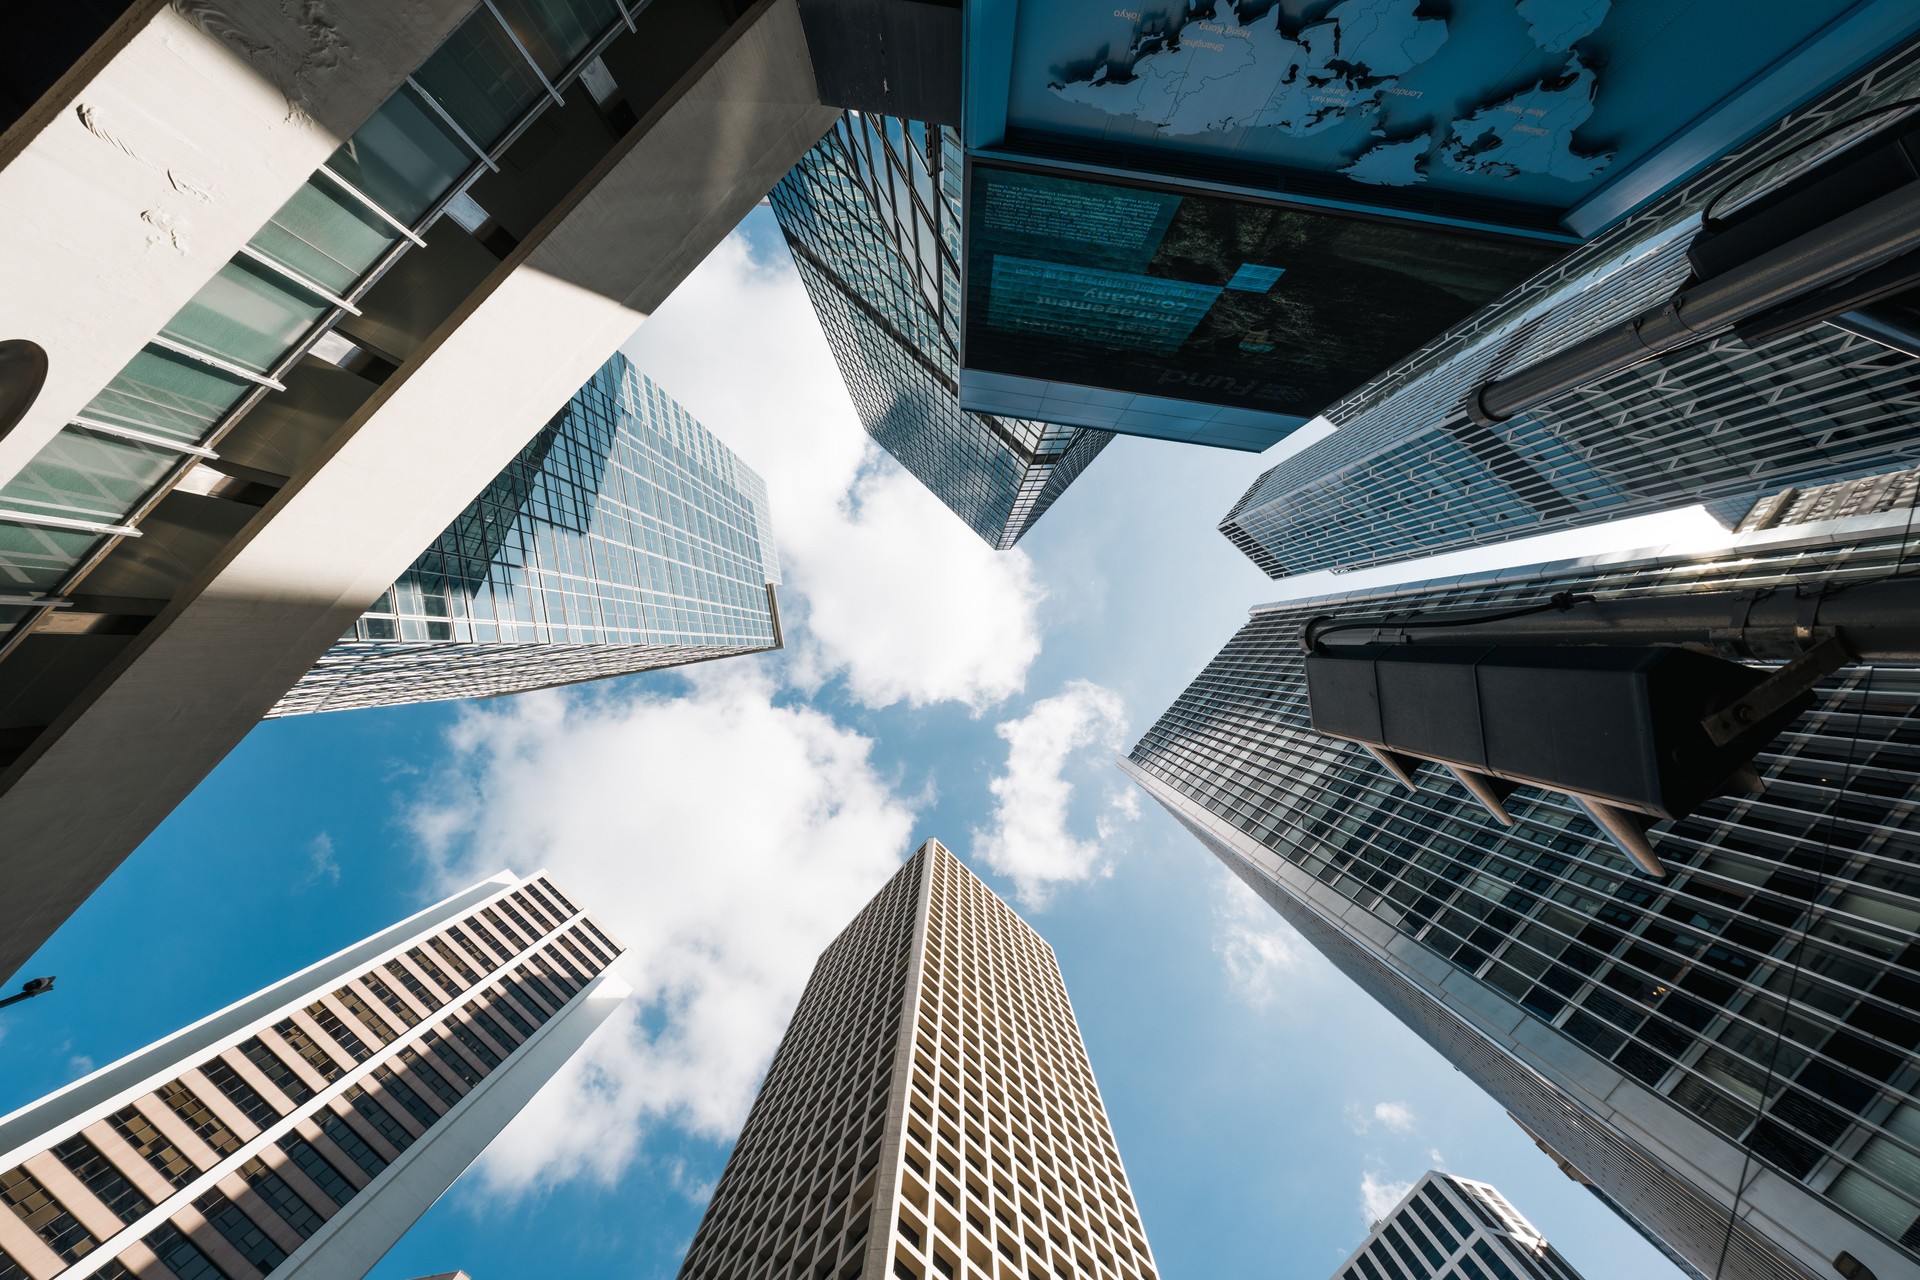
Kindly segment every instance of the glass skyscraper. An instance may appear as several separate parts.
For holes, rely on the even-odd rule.
[[[276,715],[506,693],[781,647],[775,586],[780,579],[764,485],[759,476],[623,356],[617,353],[275,708]]]
[[[1919,462],[1920,358],[1826,322],[1753,342],[1731,333],[1618,372],[1486,427],[1469,419],[1464,402],[1486,381],[1521,370],[1668,298],[1690,280],[1687,252],[1708,213],[1722,219],[1806,168],[1861,131],[1841,128],[1859,115],[1880,126],[1894,118],[1881,108],[1920,92],[1920,50],[1909,50],[1798,111],[1325,411],[1337,430],[1262,474],[1219,524],[1222,532],[1273,578],[1326,568],[1352,568],[1706,502],[1736,506],[1789,484],[1841,480]]]
[[[995,549],[1012,548],[1111,439],[1112,433],[961,410],[958,385],[961,150],[951,128],[849,112],[771,192],[772,207],[867,433]]]
[[[1315,616],[1526,604],[1570,588],[1623,597],[1868,580],[1903,570],[1916,548],[1908,509],[1749,533],[1710,558],[1628,554],[1263,606],[1130,753],[1122,768],[1350,977],[1491,1094],[1602,1197],[1706,1274],[1742,1280],[1913,1274],[1920,1261],[1920,1014],[1920,669],[1892,664],[1847,666],[1818,686],[1816,703],[1758,756],[1761,792],[1721,797],[1649,837],[1669,878],[1640,875],[1567,796],[1524,788],[1506,801],[1516,824],[1503,828],[1448,776],[1428,766],[1409,793],[1359,748],[1311,730],[1300,632]]]

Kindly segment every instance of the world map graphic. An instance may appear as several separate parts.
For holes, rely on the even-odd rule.
[[[1058,98],[1150,125],[1160,137],[1175,138],[1249,130],[1275,130],[1292,137],[1309,136],[1358,119],[1379,116],[1392,95],[1420,96],[1399,86],[1402,77],[1433,58],[1450,38],[1447,18],[1420,14],[1421,0],[1346,0],[1289,36],[1273,11],[1242,24],[1237,19],[1191,16],[1173,26],[1147,24],[1138,31],[1125,59],[1100,64],[1088,78],[1048,85]],[[1592,114],[1599,81],[1572,46],[1594,32],[1606,18],[1612,0],[1517,0],[1515,11],[1535,46],[1568,57],[1559,72],[1410,136],[1391,137],[1377,126],[1341,171],[1354,181],[1403,187],[1425,182],[1430,165],[1441,162],[1456,172],[1497,180],[1530,173],[1582,183],[1609,165],[1613,153],[1581,151],[1573,134]]]

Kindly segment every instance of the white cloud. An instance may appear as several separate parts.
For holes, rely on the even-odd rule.
[[[1213,948],[1225,968],[1232,989],[1243,1001],[1256,1006],[1270,1005],[1280,995],[1286,980],[1300,976],[1305,957],[1298,935],[1250,888],[1222,867],[1218,881],[1213,910],[1214,924]]]
[[[309,869],[308,874],[302,883],[309,886],[324,882],[330,886],[337,887],[341,880],[341,869],[333,842],[329,834],[323,831],[314,837],[308,846]]]
[[[1385,1218],[1405,1195],[1412,1189],[1413,1183],[1406,1181],[1383,1181],[1370,1171],[1362,1174],[1359,1192],[1361,1209],[1366,1221],[1371,1224]]]
[[[807,685],[844,675],[853,698],[873,707],[957,700],[979,711],[1019,692],[1041,644],[1037,610],[1044,593],[1025,552],[995,552],[865,436],[796,272],[786,257],[756,262],[738,233],[714,251],[624,348],[640,367],[755,468],[767,482],[777,543],[792,594],[787,622],[795,677]]]
[[[1034,907],[1043,906],[1051,889],[1062,883],[1085,880],[1103,872],[1100,842],[1076,839],[1067,829],[1075,785],[1065,775],[1076,754],[1094,746],[1107,753],[1120,748],[1126,727],[1124,703],[1116,692],[1086,680],[1071,681],[1060,694],[1034,702],[1024,717],[999,723],[995,732],[1009,744],[1007,770],[988,784],[996,802],[990,827],[974,832],[973,855],[995,870],[1014,879],[1020,901]],[[1111,837],[1114,818],[1139,813],[1130,792],[1117,789],[1109,794],[1109,808],[1097,830],[1101,841]]]
[[[1416,1124],[1415,1114],[1407,1103],[1395,1101],[1383,1101],[1374,1104],[1370,1109],[1356,1104],[1348,1104],[1346,1111],[1347,1118],[1355,1133],[1364,1134],[1376,1126],[1393,1133],[1404,1134],[1411,1132]]]
[[[635,1157],[650,1125],[667,1121],[697,1136],[728,1139],[742,1121],[817,954],[897,867],[912,834],[913,811],[873,768],[870,740],[808,707],[774,705],[771,679],[748,660],[691,669],[685,697],[597,691],[529,695],[467,712],[448,735],[448,763],[421,785],[408,818],[443,889],[472,882],[505,867],[528,873],[542,866],[630,948],[618,967],[636,994],[491,1146],[477,1170],[481,1192],[509,1196],[540,1191],[574,1176],[611,1183]]]

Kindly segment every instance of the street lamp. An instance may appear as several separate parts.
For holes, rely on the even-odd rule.
[[[56,980],[54,976],[47,976],[26,981],[19,992],[13,995],[0,999],[0,1008],[51,992]]]

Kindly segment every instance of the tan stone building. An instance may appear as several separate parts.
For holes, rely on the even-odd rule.
[[[1157,1280],[1157,1272],[1051,947],[938,841],[929,839],[821,955],[684,1263],[681,1280]]]
[[[623,949],[545,877],[503,874],[464,891],[0,1119],[0,1280],[358,1280],[399,1239],[629,993],[608,967]]]

